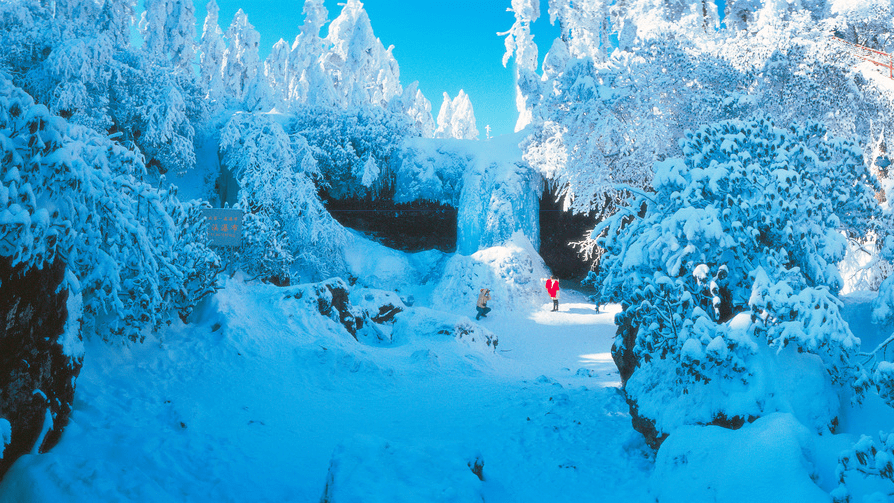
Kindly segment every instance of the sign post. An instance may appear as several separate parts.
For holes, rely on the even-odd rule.
[[[207,220],[207,226],[210,245],[217,246],[237,247],[241,246],[243,211],[238,209],[227,209],[216,208],[212,209],[202,209],[203,215]]]

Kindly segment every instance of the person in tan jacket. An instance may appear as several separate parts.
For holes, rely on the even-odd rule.
[[[478,314],[475,319],[479,321],[481,317],[487,317],[487,313],[491,311],[491,308],[487,307],[487,302],[491,299],[490,294],[490,290],[486,288],[482,288],[479,294],[476,307]]]

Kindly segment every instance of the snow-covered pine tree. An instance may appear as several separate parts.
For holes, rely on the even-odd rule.
[[[87,36],[64,41],[52,49],[48,57],[39,65],[30,69],[25,75],[24,84],[40,102],[45,103],[53,113],[64,117],[72,122],[90,127],[99,131],[107,130],[114,123],[111,113],[108,92],[113,77],[117,72],[120,65],[114,60],[115,50],[109,37],[102,33],[97,33],[91,37]]]
[[[179,86],[169,80],[171,75],[161,72],[157,73],[147,68],[144,74],[148,81],[153,77],[158,80],[156,85],[147,85],[141,86],[132,109],[134,114],[130,125],[141,132],[137,142],[141,147],[143,152],[149,159],[150,164],[156,165],[160,173],[171,171],[181,175],[194,167],[196,162],[194,142],[195,132],[193,125],[194,116],[190,116],[187,102]]]
[[[374,34],[367,14],[359,0],[348,0],[339,16],[330,24],[326,42],[330,48],[323,61],[324,68],[332,77],[337,95],[343,107],[362,107],[371,105],[385,107],[391,99],[402,94],[402,90],[399,80],[399,67],[392,54],[393,46],[386,49],[382,43]]]
[[[532,102],[534,120],[524,155],[559,190],[572,211],[589,212],[595,209],[611,210],[619,195],[614,186],[647,184],[657,155],[680,155],[676,142],[686,128],[764,111],[780,124],[801,121],[804,117],[821,118],[831,134],[853,136],[864,145],[891,124],[890,101],[885,96],[884,87],[867,78],[853,66],[860,61],[828,39],[829,32],[851,23],[845,16],[831,13],[822,2],[799,2],[805,9],[773,1],[747,0],[727,2],[727,28],[718,28],[713,3],[624,0],[611,6],[611,30],[619,32],[620,44],[610,59],[603,59],[600,47],[580,48],[583,43],[604,44],[605,7],[600,1],[552,1],[549,13],[562,24],[563,36],[573,29],[576,35],[555,41],[544,59],[542,100]],[[749,12],[739,21],[733,13]],[[834,7],[843,12],[848,1]]]
[[[126,47],[130,45],[131,30],[134,20],[136,4],[135,0],[106,0],[102,5],[99,21],[100,31],[107,33],[112,43],[113,47]]]
[[[144,11],[141,18],[140,27],[145,49],[149,56],[169,64],[174,68],[191,71],[191,66],[194,62],[195,52],[195,8],[192,0],[144,0]]]
[[[479,131],[477,130],[473,107],[467,94],[461,89],[456,97],[452,101],[447,93],[443,94],[444,100],[439,111],[437,122],[437,127],[434,132],[434,138],[451,138],[471,140],[478,139]]]
[[[535,72],[538,58],[536,45],[533,41],[530,25],[540,17],[539,0],[512,0],[512,6],[509,10],[515,14],[515,22],[508,32],[497,34],[506,36],[505,43],[506,51],[503,57],[503,63],[505,67],[510,58],[515,54],[516,94],[516,105],[520,115],[514,130],[519,131],[532,122],[533,103],[540,100],[540,80]]]
[[[786,394],[803,392],[765,385],[789,365],[798,365],[804,373],[813,372],[846,390],[855,383],[855,366],[851,359],[860,345],[842,317],[836,295],[842,283],[836,264],[843,258],[847,243],[842,231],[865,232],[878,211],[874,193],[878,185],[864,165],[860,148],[850,141],[829,137],[818,123],[779,129],[766,116],[746,121],[724,121],[688,133],[682,143],[683,157],[657,163],[652,194],[633,189],[627,211],[616,214],[594,230],[606,252],[595,280],[601,302],[618,302],[622,307],[613,354],[619,366],[633,413],[645,421],[635,422],[655,445],[676,428],[686,424],[728,424],[796,406]],[[837,394],[830,388],[813,398],[815,405],[794,411],[804,424],[822,431],[837,414]]]
[[[320,31],[328,20],[328,13],[322,0],[305,0],[303,11],[305,15],[305,21],[292,46],[288,64],[289,72],[288,97],[290,104],[294,107],[299,107],[307,105],[313,107],[334,107],[338,101],[332,78],[323,68],[324,49],[328,45],[320,36]]]
[[[612,2],[604,0],[586,0],[571,2],[564,0],[549,0],[550,21],[554,24],[558,20],[561,31],[561,36],[558,40],[562,41],[571,56],[577,58],[590,58],[599,63],[604,62],[608,56],[608,51],[611,46],[609,35],[612,30],[610,19],[610,7]]]
[[[223,54],[222,65],[222,84],[230,99],[235,103],[242,104],[256,79],[259,71],[259,57],[258,50],[260,39],[260,35],[249,22],[246,14],[239,8],[226,34],[229,44]]]
[[[881,51],[890,53],[894,48],[894,40],[891,35],[894,22],[894,5],[884,0],[864,0],[866,1],[834,2],[829,6],[831,22],[834,30],[837,35],[851,42],[870,47]]]
[[[327,108],[307,108],[295,118],[289,129],[293,137],[301,135],[310,146],[313,157],[317,161],[327,197],[341,200],[351,198],[363,199],[377,193],[386,197],[393,191],[394,171],[393,166],[404,138],[413,131],[406,114],[393,112],[377,107],[368,107],[349,111],[337,111]],[[372,186],[368,188],[362,184],[362,173],[369,158],[373,158],[380,172]]]
[[[412,124],[422,137],[427,138],[433,138],[437,126],[431,112],[432,108],[431,103],[422,93],[418,88],[418,82],[413,82],[405,88],[399,101],[399,105],[396,109],[392,105],[392,110],[398,113],[404,113],[409,117]],[[398,100],[394,100],[392,104],[398,103]]]
[[[289,85],[289,57],[291,53],[291,49],[288,43],[281,38],[273,47],[270,53],[264,63],[264,74],[271,92],[271,99],[273,104],[279,112],[287,110]]]
[[[200,53],[199,75],[201,84],[207,98],[213,103],[219,105],[226,92],[223,86],[223,75],[222,70],[224,55],[226,47],[218,20],[219,8],[215,0],[210,0],[207,5],[207,13],[203,25],[203,30],[199,47]]]

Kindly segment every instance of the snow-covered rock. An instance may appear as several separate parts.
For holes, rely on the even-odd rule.
[[[393,340],[395,344],[404,344],[422,339],[454,339],[477,349],[488,352],[494,352],[499,342],[496,334],[469,319],[467,316],[456,315],[426,308],[418,307],[397,315],[393,333]]]
[[[698,501],[721,501],[725,503],[828,502],[831,497],[815,483],[813,436],[793,415],[777,413],[763,417],[734,431],[716,426],[687,426],[675,430],[662,445],[656,456],[656,467],[652,477],[653,490],[660,503],[688,503]]]
[[[375,437],[359,435],[340,444],[333,452],[324,492],[321,501],[325,503],[370,503],[463,502],[482,501],[483,461],[479,453],[473,452],[465,453],[438,446],[403,445]]]
[[[0,313],[4,314],[0,327],[0,417],[8,428],[0,427],[0,477],[22,454],[45,452],[55,445],[68,421],[74,399],[75,382],[80,371],[83,358],[79,329],[66,333],[68,313],[68,291],[62,287],[65,267],[61,260],[39,269],[11,268],[7,258],[0,260]]]

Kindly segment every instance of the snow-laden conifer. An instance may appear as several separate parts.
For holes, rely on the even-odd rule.
[[[226,34],[229,44],[223,54],[222,65],[222,83],[230,97],[240,103],[246,96],[259,71],[259,49],[260,35],[249,22],[247,15],[239,8]]]
[[[434,132],[434,138],[450,138],[474,140],[480,135],[477,129],[472,103],[467,94],[461,89],[455,98],[451,99],[447,93],[443,93],[443,101],[437,117],[437,127]]]
[[[368,15],[359,0],[348,0],[339,16],[331,22],[326,40],[330,49],[324,60],[324,68],[333,77],[336,93],[344,107],[359,107],[371,105],[383,107],[393,98],[402,94],[402,89],[399,80],[399,67],[392,54],[393,46],[386,48],[373,32]]]
[[[151,57],[158,58],[165,62],[169,62],[174,68],[191,69],[195,54],[195,8],[192,0],[145,0],[143,12],[140,23],[140,31],[144,41],[146,51]]]
[[[532,122],[533,103],[539,100],[540,91],[540,80],[535,73],[538,55],[537,46],[534,42],[530,24],[540,17],[539,1],[533,0],[513,0],[510,10],[515,16],[515,22],[508,32],[497,34],[506,36],[505,41],[505,51],[502,62],[505,67],[510,58],[515,54],[516,98],[516,104],[519,114],[515,130],[519,131]]]
[[[609,35],[612,30],[610,19],[610,7],[612,2],[604,0],[583,0],[572,2],[565,0],[550,0],[549,5],[550,22],[554,24],[558,21],[561,31],[561,36],[555,40],[563,42],[570,54],[577,58],[591,58],[599,62],[604,61],[611,46]]]
[[[427,138],[433,138],[437,126],[431,113],[432,107],[431,102],[426,98],[418,88],[418,82],[413,82],[405,88],[402,96],[400,100],[400,106],[397,111],[402,112],[408,115],[412,124],[422,137]]]
[[[306,104],[319,107],[333,107],[338,101],[331,75],[323,69],[323,59],[328,43],[320,37],[320,31],[322,27],[328,20],[328,12],[321,0],[306,0],[304,6],[305,22],[301,29],[292,46],[288,64],[288,98],[291,106],[301,106]]]
[[[267,83],[271,90],[271,101],[278,110],[283,111],[287,110],[289,66],[289,58],[291,51],[290,45],[281,38],[273,47],[270,53],[264,63],[264,74],[267,80]]]
[[[337,111],[327,108],[306,108],[303,113],[296,116],[290,127],[291,134],[299,135],[307,141],[318,164],[321,175],[326,184],[324,190],[327,196],[337,199],[357,198],[362,199],[388,191],[394,180],[394,164],[404,138],[412,131],[406,114],[396,113],[377,107],[369,107],[350,111]],[[371,157],[380,171],[370,187],[364,186],[362,182],[364,167]]]
[[[200,53],[199,76],[207,97],[214,102],[221,100],[224,95],[222,67],[226,45],[223,39],[223,34],[220,28],[218,18],[219,8],[215,0],[210,0],[207,5],[207,13],[203,25],[200,46]]]

